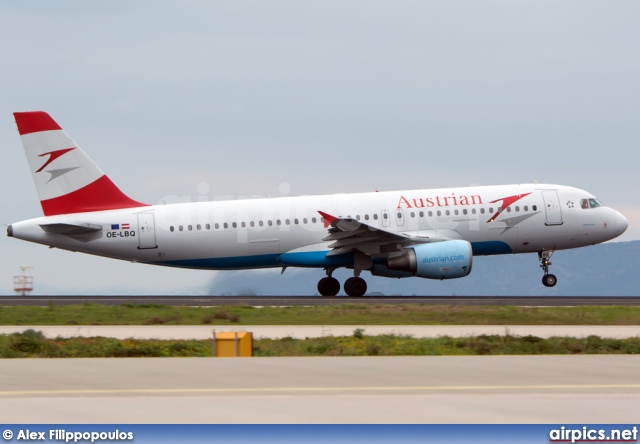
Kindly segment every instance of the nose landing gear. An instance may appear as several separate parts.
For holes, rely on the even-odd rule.
[[[549,261],[554,251],[552,250],[550,251],[543,251],[538,253],[538,256],[541,263],[540,266],[543,269],[544,273],[542,280],[543,285],[546,287],[552,287],[556,285],[557,281],[557,277],[554,275],[549,273],[549,267],[553,264]]]

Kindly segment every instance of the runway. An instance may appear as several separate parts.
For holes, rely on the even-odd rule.
[[[582,356],[495,356],[283,358],[199,358],[25,359],[3,360],[0,370],[0,409],[5,423],[402,423],[636,423],[640,394],[640,355],[586,355]]]
[[[111,296],[0,296],[0,306],[14,306],[18,305],[45,306],[50,304],[63,305],[96,304],[107,305],[132,304],[156,304],[176,306],[221,306],[238,305],[261,306],[293,306],[297,305],[312,306],[349,303],[366,304],[380,304],[459,305],[474,305],[478,306],[497,305],[530,306],[609,306],[613,305],[630,306],[640,306],[640,296],[634,297],[560,296],[556,297],[536,296],[419,296],[366,296],[357,298],[345,297],[285,296]]]
[[[583,338],[592,335],[608,338],[621,339],[640,336],[640,325],[613,326],[599,325],[388,325],[242,325],[235,326],[189,325],[138,326],[131,325],[91,326],[87,325],[77,326],[20,326],[0,326],[0,334],[9,334],[30,329],[41,331],[49,338],[62,337],[91,337],[98,336],[122,339],[130,338],[143,339],[195,339],[199,340],[212,339],[213,331],[220,332],[248,331],[253,333],[253,337],[275,339],[287,337],[299,339],[329,336],[351,336],[356,329],[363,329],[365,335],[380,335],[385,334],[408,335],[419,338],[434,338],[439,336],[462,337],[484,335],[503,335],[524,336],[531,335],[547,339],[554,336]]]

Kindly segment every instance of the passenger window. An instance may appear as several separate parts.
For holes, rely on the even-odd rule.
[[[225,222],[223,225],[226,230],[228,227],[228,223]]]
[[[286,225],[289,225],[290,224],[290,220],[288,219],[285,220]]]
[[[410,214],[411,218],[415,218],[415,212],[411,212]]]
[[[439,209],[437,212],[437,216],[441,216],[441,212]]]
[[[378,220],[378,215],[376,214],[374,214],[373,217],[374,220]]]
[[[215,223],[214,226],[215,229],[219,229],[220,227],[218,223]]]
[[[468,214],[467,209],[463,209],[463,215],[467,215]]]
[[[519,212],[520,211],[520,207],[518,206],[516,206],[515,209],[516,212]]]
[[[245,222],[241,222],[241,227],[245,228],[246,227],[246,223]]]
[[[199,224],[197,224],[196,228],[197,230],[201,230],[201,225]]]
[[[492,215],[493,211],[493,208],[490,207],[489,209],[489,213],[491,213]]]
[[[387,213],[385,213],[384,212],[383,217],[385,220],[389,218],[388,217]]]
[[[170,231],[173,232],[174,232],[174,226],[170,226]]]
[[[422,211],[419,212],[419,217],[423,218],[424,216],[424,212]]]
[[[475,215],[476,213],[476,209],[474,208],[471,210],[473,212],[471,213]]]
[[[270,219],[268,222],[268,226],[272,226],[273,223]]]
[[[310,220],[312,220],[312,223],[316,223],[316,218],[314,217]]]
[[[364,217],[365,220],[369,220],[369,215],[367,214],[365,214]]]
[[[261,221],[259,221],[259,225],[261,228],[264,224],[264,223],[261,219]]]
[[[179,231],[183,231],[183,227],[181,224],[179,227]]]
[[[357,214],[355,218],[358,222],[360,220],[360,216],[358,215]]]
[[[400,219],[402,219],[403,214],[400,212],[397,213],[397,218]]]
[[[445,212],[446,216],[449,216],[450,214],[450,210],[446,210]]]
[[[276,220],[276,223],[278,226],[281,225],[281,221],[280,220]]]
[[[507,207],[507,212],[511,212],[511,207]]]
[[[457,215],[459,215],[459,211],[456,209],[455,211],[454,209],[454,214]]]
[[[485,214],[485,209],[483,208],[481,208],[480,211],[481,214]]]
[[[188,230],[191,231],[192,231],[193,228],[192,225],[188,225]]]
[[[254,221],[250,221],[250,226],[252,227],[256,226],[255,225]]]
[[[433,212],[431,211],[429,211],[428,214],[429,217],[433,217]]]
[[[525,212],[528,211],[528,205],[527,207],[525,204],[524,209]]]
[[[233,222],[232,225],[233,228],[237,228],[237,223],[235,222]]]
[[[537,210],[537,206],[535,205],[533,205],[532,208],[533,211],[536,211]]]
[[[206,230],[210,230],[211,227],[210,224],[206,224]]]

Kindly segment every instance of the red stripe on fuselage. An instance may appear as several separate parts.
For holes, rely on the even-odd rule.
[[[118,209],[140,207],[148,206],[148,204],[141,203],[133,200],[120,191],[114,183],[105,175],[99,178],[99,179],[80,189],[65,195],[55,198],[41,201],[41,203],[45,216],[51,216],[61,214],[77,213]]]
[[[20,135],[23,135],[36,132],[55,130],[59,130],[63,129],[45,112],[41,111],[33,111],[31,112],[17,112],[13,113]]]

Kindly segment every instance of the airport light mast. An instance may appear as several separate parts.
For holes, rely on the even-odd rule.
[[[28,276],[25,274],[26,270],[30,268],[34,268],[34,265],[20,265],[21,272],[21,276],[14,276],[13,280],[14,284],[14,291],[19,295],[25,296],[29,294],[33,289],[33,276]]]

